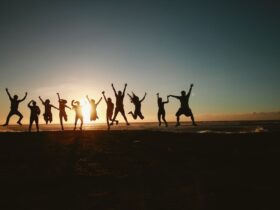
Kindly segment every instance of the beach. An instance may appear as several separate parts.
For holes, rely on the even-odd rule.
[[[1,189],[0,208],[5,209],[276,209],[277,201],[279,173],[278,167],[280,158],[279,128],[275,121],[272,126],[264,125],[263,130],[256,132],[194,132],[186,131],[175,132],[149,129],[113,130],[109,132],[105,130],[79,131],[46,131],[38,133],[16,132],[0,132]]]

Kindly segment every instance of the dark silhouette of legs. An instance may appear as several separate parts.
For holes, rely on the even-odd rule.
[[[133,119],[137,119],[137,114],[132,112],[131,110],[128,114],[131,114],[133,118]]]
[[[129,124],[124,111],[123,109],[116,109],[114,115],[114,116],[111,123],[109,124],[112,125],[113,125],[113,123],[115,120],[117,125],[118,123],[118,121],[116,119],[117,116],[120,111],[122,115],[125,120],[127,125],[131,125]]]
[[[139,117],[139,118],[143,120],[144,118],[144,117],[141,112],[134,112],[134,114],[131,110],[128,114],[131,114],[134,120],[137,119],[138,115]]]
[[[124,110],[120,110],[121,113],[126,122],[127,125],[131,125],[128,123],[128,121],[125,114]]]
[[[161,114],[162,113],[158,112],[158,118],[159,126],[161,126]]]
[[[63,118],[62,114],[60,114],[59,119],[60,119],[61,129],[64,130],[63,123]]]
[[[164,122],[166,127],[168,127],[168,125],[165,119],[165,112],[158,112],[158,116],[159,126],[161,126],[161,118]]]
[[[164,122],[166,127],[168,127],[167,121],[165,119],[165,113],[162,113],[162,118]]]
[[[29,132],[31,132],[31,130],[34,119],[30,118],[29,128]]]
[[[36,125],[37,132],[39,132],[39,122],[38,117],[34,118],[30,118],[29,128],[29,132],[31,132],[32,126],[34,121]]]
[[[76,127],[78,119],[76,116],[74,126],[74,130],[76,130]]]
[[[79,119],[81,120],[80,130],[82,130],[83,124],[83,118]]]
[[[81,117],[75,117],[74,130],[76,130],[77,123],[80,118],[81,123],[80,126],[80,130],[82,130],[83,122],[83,118]]]
[[[176,115],[177,119],[177,121],[176,126],[180,126],[180,115],[178,115],[180,114]]]
[[[118,114],[119,110],[116,109],[114,115],[114,116],[111,123],[109,124],[112,125],[113,125],[113,123],[115,120]]]
[[[19,120],[16,122],[20,125],[22,125],[21,122],[22,118],[23,120],[23,115],[18,111],[10,111],[7,117],[5,124],[2,126],[7,126],[9,124],[10,118],[14,115],[15,115],[19,116]]]
[[[194,126],[198,126],[197,125],[195,122],[193,114],[191,112],[191,117],[190,115],[192,122],[192,123]]]
[[[35,120],[37,132],[39,132],[39,123],[38,116]]]

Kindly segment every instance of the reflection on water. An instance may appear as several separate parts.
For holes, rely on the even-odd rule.
[[[231,121],[223,122],[199,122],[197,127],[192,126],[190,122],[183,123],[181,127],[175,127],[175,122],[169,124],[169,127],[158,127],[158,123],[132,123],[129,127],[121,123],[117,126],[112,126],[111,130],[147,130],[151,131],[174,132],[180,132],[205,133],[222,133],[226,134],[239,133],[250,133],[273,132],[280,132],[280,121]],[[26,132],[28,129],[27,125],[20,126],[16,125],[11,125],[7,127],[0,126],[0,132]],[[84,124],[84,130],[107,130],[106,124]],[[61,127],[57,124],[53,125],[40,125],[40,131],[59,131]],[[73,130],[73,125],[71,124],[65,125],[65,130]]]

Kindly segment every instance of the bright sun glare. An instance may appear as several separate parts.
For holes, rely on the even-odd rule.
[[[91,108],[89,102],[88,103],[87,99],[84,98],[81,100],[80,101],[82,108],[82,112],[84,119],[84,123],[90,123],[90,118]]]

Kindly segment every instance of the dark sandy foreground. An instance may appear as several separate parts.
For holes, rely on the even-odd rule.
[[[242,134],[208,134],[174,133],[147,131],[88,131],[83,133],[77,132],[20,133],[0,133],[0,192],[0,209],[26,209],[30,210],[51,209],[84,209],[111,210],[115,209],[124,210],[164,209],[168,210],[181,209],[265,209],[279,209],[280,149],[280,136],[278,132],[268,133]]]

